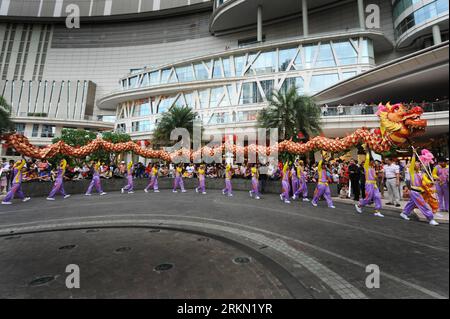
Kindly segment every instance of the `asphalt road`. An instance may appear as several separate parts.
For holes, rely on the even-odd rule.
[[[449,298],[449,225],[435,227],[414,221],[406,222],[397,217],[375,218],[369,212],[359,216],[350,205],[340,204],[332,211],[321,201],[318,208],[313,208],[310,203],[296,202],[289,205],[280,202],[277,195],[266,195],[259,201],[248,198],[248,193],[240,192],[230,199],[216,192],[200,196],[191,191],[185,194],[163,191],[158,194],[139,192],[130,195],[115,193],[102,197],[74,196],[68,199],[49,202],[42,198],[34,198],[29,202],[0,207],[0,298],[281,298]],[[68,289],[65,284],[67,264],[79,265],[81,282],[79,289]],[[366,284],[368,265],[375,265],[381,271],[379,288],[369,288]],[[162,265],[170,268],[159,272],[156,267]]]

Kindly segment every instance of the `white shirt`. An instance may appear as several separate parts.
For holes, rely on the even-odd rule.
[[[398,173],[400,173],[400,169],[398,165],[394,164],[390,164],[392,165],[384,165],[383,170],[384,168],[385,178],[388,179],[396,178]]]

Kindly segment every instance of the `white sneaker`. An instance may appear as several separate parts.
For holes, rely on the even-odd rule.
[[[90,194],[86,193],[85,196],[92,196],[92,194]]]
[[[173,193],[178,193],[178,191],[177,190],[173,190]]]
[[[294,195],[292,198],[292,200],[297,200],[297,196]]]
[[[355,204],[355,208],[358,213],[361,214],[363,213],[362,208],[357,204]]]
[[[439,225],[438,221],[437,223],[434,219],[432,220],[428,223],[432,226],[439,226]]]
[[[249,194],[251,198],[253,198],[253,194],[252,191],[249,191]]]
[[[318,207],[318,204],[313,202],[312,203],[313,208],[314,207]]]
[[[303,202],[308,202],[311,201],[307,198],[303,198]]]
[[[55,201],[55,199],[53,198],[48,198],[45,200],[51,201]]]
[[[233,194],[228,194],[228,197],[233,197]]]
[[[292,203],[288,200],[285,200],[284,203],[286,204],[290,204]]]
[[[129,191],[128,194],[134,194],[134,191]]]
[[[282,194],[280,194],[280,200],[283,201],[284,199]]]
[[[31,198],[29,197],[27,197],[23,199],[22,202],[27,202],[31,200]]]
[[[182,193],[187,193],[187,191],[186,190],[182,190]]]
[[[379,212],[376,212],[374,215],[375,217],[379,217],[384,218],[385,216]]]
[[[106,192],[102,192],[101,194],[100,192],[100,196],[103,196],[108,194]]]
[[[72,196],[68,194],[64,196],[64,199],[66,199]]]
[[[199,189],[197,188],[195,188],[195,192],[198,193],[199,193]]]
[[[258,196],[255,197],[256,200],[260,200],[261,198]]]
[[[124,194],[125,191],[123,187],[121,190],[122,195],[123,194]]]
[[[225,195],[226,195],[226,194],[225,190],[222,190],[222,194]]]
[[[405,220],[410,221],[410,219],[405,213],[401,213],[400,216],[401,218]]]
[[[207,195],[207,192],[203,192],[202,195]]]
[[[144,192],[146,193],[150,192],[146,189],[144,189]]]
[[[160,191],[158,190],[154,190],[154,193],[160,193]]]
[[[333,209],[337,208],[333,205],[328,207],[331,209]]]
[[[10,205],[13,203],[11,202],[3,202],[0,204],[5,205]]]

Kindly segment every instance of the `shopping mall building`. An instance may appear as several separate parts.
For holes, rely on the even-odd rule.
[[[375,127],[378,122],[372,105],[386,101],[424,103],[429,126],[426,138],[433,138],[441,145],[448,144],[449,120],[448,96],[449,68],[449,0],[112,0],[0,0],[0,93],[12,107],[12,117],[18,131],[29,137],[34,144],[45,145],[64,128],[82,128],[96,131],[115,130],[129,133],[136,140],[151,139],[153,130],[162,114],[175,105],[189,106],[196,111],[204,125],[206,135],[227,130],[255,128],[257,112],[267,105],[267,100],[274,90],[285,90],[294,85],[299,93],[314,96],[323,110],[323,127],[325,135],[331,137],[343,136],[359,127]],[[80,10],[80,28],[68,28],[67,18]],[[2,148],[3,154],[12,152]],[[448,155],[448,147],[442,151]]]

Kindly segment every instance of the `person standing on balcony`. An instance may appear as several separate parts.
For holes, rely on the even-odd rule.
[[[433,172],[433,176],[436,182],[436,189],[438,197],[439,205],[439,210],[442,212],[449,212],[449,167],[444,159],[440,159],[438,165],[434,168]]]
[[[400,195],[399,191],[400,181],[400,170],[399,166],[394,163],[391,158],[386,159],[386,164],[383,168],[384,174],[384,178],[388,192],[388,197],[389,195],[390,201],[385,205],[390,205],[390,206],[394,205],[397,207],[401,207],[400,202]]]
[[[133,178],[134,166],[132,161],[130,161],[127,166],[127,173],[126,171],[127,179],[127,185],[121,189],[121,191],[122,195],[126,190],[128,193],[129,194],[133,194],[134,192],[134,183]]]
[[[61,193],[65,200],[71,196],[65,192],[64,187],[64,179],[67,167],[67,162],[64,158],[60,163],[58,170],[56,179],[53,187],[51,192],[48,197],[47,200],[52,201],[54,201],[57,193]]]
[[[25,196],[21,188],[22,180],[23,176],[23,172],[25,168],[26,161],[23,159],[14,164],[11,168],[10,170],[14,176],[13,180],[13,184],[11,188],[2,202],[3,205],[8,205],[12,204],[12,199],[16,196],[21,199],[24,203],[30,200],[30,197],[25,197]]]

